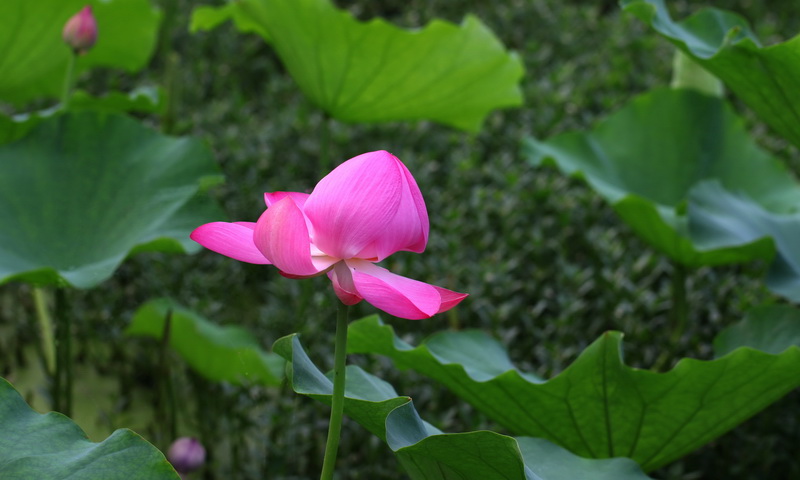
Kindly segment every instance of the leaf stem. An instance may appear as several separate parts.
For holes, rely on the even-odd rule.
[[[673,261],[673,270],[671,278],[671,299],[670,322],[671,333],[669,346],[663,350],[654,363],[653,368],[656,370],[660,370],[666,365],[669,360],[670,355],[674,356],[679,351],[679,343],[686,329],[688,313],[688,305],[686,295],[686,288],[687,274],[686,267]]]
[[[346,358],[348,311],[348,306],[340,302],[337,314],[337,321],[335,343],[334,381],[329,428],[321,476],[321,480],[331,480],[333,476],[340,438],[344,404],[344,397],[346,374]]]
[[[675,349],[685,330],[687,321],[688,312],[688,308],[686,296],[686,284],[687,276],[686,267],[677,263],[673,263],[672,286],[672,309],[671,313],[672,321],[672,345]]]
[[[175,417],[176,409],[172,379],[172,374],[168,354],[170,342],[173,312],[169,307],[165,316],[161,339],[159,347],[159,356],[160,384],[158,404],[159,417],[161,424],[162,444],[167,445],[176,438],[176,424]]]
[[[171,135],[175,133],[176,127],[176,118],[177,100],[179,89],[177,77],[180,66],[180,58],[177,53],[172,52],[167,55],[166,59],[164,87],[165,97],[163,111],[161,117],[161,129],[164,134]]]
[[[55,353],[55,343],[53,331],[53,324],[48,309],[46,294],[45,290],[40,287],[33,287],[32,293],[36,312],[40,330],[42,349],[47,374],[51,376],[55,373],[56,358]]]
[[[67,416],[71,416],[72,404],[72,389],[73,379],[71,333],[71,314],[66,297],[67,293],[64,288],[57,288],[56,293],[56,308],[57,316],[56,339],[56,370],[53,400],[55,410]]]

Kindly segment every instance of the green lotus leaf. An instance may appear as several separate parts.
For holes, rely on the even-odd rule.
[[[437,19],[420,30],[403,30],[381,19],[359,22],[347,11],[338,9],[328,0],[241,0],[222,7],[215,12],[207,8],[196,11],[192,23],[193,30],[213,28],[225,17],[230,17],[241,31],[259,33],[271,44],[303,91],[315,104],[336,118],[350,122],[374,122],[427,119],[477,133],[486,115],[494,109],[522,105],[522,95],[518,85],[523,73],[522,63],[516,55],[508,52],[488,28],[473,16],[467,16],[460,27]]]
[[[800,147],[800,115],[796,108],[800,101],[800,37],[795,37],[788,41],[763,48],[744,19],[733,13],[713,8],[706,9],[680,22],[673,22],[663,0],[622,0],[621,4],[625,10],[634,14],[683,51],[693,57],[698,63],[721,79],[733,92],[744,100],[764,121],[794,144]]]
[[[0,4],[0,16],[6,25],[14,27],[0,29],[0,97],[0,101],[19,104],[41,97],[55,98],[61,95],[69,57],[72,53],[61,37],[63,27],[67,20],[87,4],[91,5],[98,25],[98,41],[87,54],[79,56],[76,63],[76,72],[80,73],[92,67],[110,67],[136,71],[147,64],[154,50],[157,37],[160,14],[147,0],[4,0]]]
[[[782,305],[769,305],[754,308],[748,312],[743,320],[723,330],[714,340],[714,351],[717,356],[723,356],[740,347],[748,347],[772,354],[779,354],[790,348],[800,344],[800,310],[790,306]]]
[[[69,99],[69,110],[93,110],[113,113],[116,112],[163,113],[166,106],[162,92],[158,88],[150,87],[139,87],[128,93],[122,92],[111,92],[100,97],[95,97],[84,91],[76,90]]]
[[[107,112],[128,112],[159,113],[163,111],[165,105],[161,94],[158,89],[145,87],[136,89],[129,93],[113,92],[101,97],[95,97],[82,90],[78,90],[73,93],[69,105],[69,111],[92,110]],[[23,137],[35,126],[45,119],[64,112],[63,105],[59,104],[50,108],[29,113],[6,116],[0,113],[0,144],[8,143]]]
[[[732,192],[715,181],[706,181],[698,184],[690,193],[689,213],[690,231],[695,242],[702,248],[729,248],[736,245],[751,245],[765,242],[772,245],[777,254],[767,273],[766,284],[772,291],[796,302],[800,302],[800,249],[796,240],[800,237],[800,212],[779,213],[771,211],[744,192]]]
[[[238,30],[244,33],[255,33],[260,35],[265,41],[270,42],[269,34],[265,27],[252,18],[238,6],[238,2],[230,2],[220,7],[200,6],[195,8],[192,12],[190,30],[193,33],[200,31],[207,31],[215,28],[231,19]]]
[[[458,478],[464,480],[573,480],[577,478],[588,480],[643,480],[647,478],[635,463],[625,458],[598,460],[580,458],[545,440],[530,438],[514,438],[488,431],[451,434],[443,433],[421,419],[409,397],[399,397],[391,385],[355,366],[348,366],[345,399],[345,413],[374,434],[385,440],[413,480],[441,480]],[[290,362],[289,377],[292,388],[297,392],[330,405],[333,386],[329,376],[322,373],[308,357],[296,335],[280,338],[274,345],[274,351]]]
[[[196,140],[163,136],[122,115],[86,111],[56,116],[43,121],[21,140],[0,146],[0,248],[0,284],[14,280],[43,284],[67,283],[79,288],[89,288],[107,279],[128,254],[144,251],[194,252],[200,248],[187,237],[195,226],[224,217],[218,207],[199,191],[207,185],[222,180],[208,147]]]
[[[726,188],[747,193],[772,212],[789,212],[800,203],[800,189],[786,168],[751,140],[741,120],[722,99],[692,90],[658,89],[640,96],[587,132],[568,132],[543,141],[530,138],[525,141],[522,151],[533,164],[554,164],[566,174],[579,176],[611,204],[627,224],[654,247],[679,263],[692,267],[725,264],[772,258],[775,252],[769,241],[700,249],[693,241],[685,212],[690,190],[699,181],[718,178]]]
[[[110,437],[99,443],[90,442],[84,432],[70,419],[58,413],[52,412],[42,415],[32,410],[13,387],[4,379],[0,378],[0,479],[37,479],[60,480],[74,479],[99,480],[179,480],[178,475],[161,452],[134,432],[126,429],[116,430]]]
[[[545,438],[577,455],[590,458],[629,457],[639,463],[645,472],[667,464],[711,441],[761,410],[800,384],[800,348],[794,346],[777,356],[747,348],[738,349],[714,361],[683,359],[670,372],[660,373],[627,367],[622,360],[620,332],[607,332],[585,350],[572,365],[552,379],[545,381],[520,371],[511,364],[505,351],[497,341],[478,331],[440,333],[416,348],[396,337],[391,327],[383,325],[376,316],[353,322],[349,330],[349,351],[353,353],[377,353],[391,358],[399,368],[415,370],[441,383],[514,434]]]
[[[18,140],[26,135],[29,131],[43,120],[55,114],[59,109],[49,109],[28,114],[9,116],[0,113],[0,145]]]
[[[271,386],[281,385],[285,364],[284,360],[276,354],[266,352],[261,348],[257,339],[245,329],[237,326],[219,326],[190,310],[168,299],[155,299],[146,303],[137,310],[130,325],[126,328],[125,333],[132,336],[148,336],[159,340],[163,337],[166,318],[170,317],[169,344],[194,370],[212,381],[224,381],[242,385],[257,384]]]

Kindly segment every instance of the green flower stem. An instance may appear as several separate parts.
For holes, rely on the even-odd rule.
[[[62,288],[57,288],[55,298],[55,308],[57,321],[55,347],[55,375],[52,394],[53,404],[53,409],[67,416],[71,415],[72,394],[72,364],[71,341],[71,316],[66,307],[66,294]],[[77,54],[72,50],[68,58],[61,100],[61,108],[67,110],[72,92],[75,63]]]
[[[64,86],[61,98],[61,103],[62,109],[67,109],[71,97],[73,84],[74,70],[76,59],[76,54],[73,50],[69,56],[66,73],[65,75]]]
[[[49,313],[47,303],[46,292],[41,287],[33,287],[32,293],[38,321],[40,329],[42,348],[47,373],[52,376],[55,372],[56,361],[55,348],[55,344],[52,320]]]
[[[335,345],[334,380],[330,421],[322,472],[320,480],[331,480],[333,477],[340,437],[344,405],[344,398],[346,374],[346,357],[348,314],[348,306],[339,302],[337,318]]]

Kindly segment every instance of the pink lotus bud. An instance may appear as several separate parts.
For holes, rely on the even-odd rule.
[[[65,25],[62,34],[63,40],[78,54],[85,54],[95,44],[97,37],[97,23],[92,13],[91,6],[85,6],[81,11],[71,17]]]
[[[201,467],[205,463],[206,452],[203,446],[196,438],[188,437],[180,437],[172,443],[167,454],[168,459],[178,473],[189,473]]]

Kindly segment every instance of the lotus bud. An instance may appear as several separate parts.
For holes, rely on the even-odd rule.
[[[71,17],[65,25],[62,34],[63,40],[74,50],[76,54],[85,54],[95,44],[97,37],[97,23],[92,13],[91,6],[85,6],[82,10]]]
[[[172,443],[167,454],[168,459],[178,473],[184,474],[189,473],[201,467],[205,463],[206,452],[203,446],[196,438],[188,437],[180,437]]]

